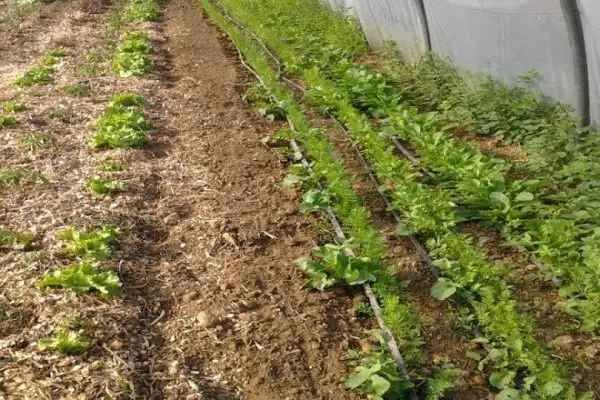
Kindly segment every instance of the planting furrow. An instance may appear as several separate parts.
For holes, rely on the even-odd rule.
[[[382,335],[397,366],[406,381],[411,382],[406,364],[392,333],[385,323],[381,308],[375,295],[369,283],[363,283],[363,288],[375,315],[382,332]],[[306,159],[301,149],[294,138],[290,138],[290,145],[295,154],[298,154],[302,165],[306,170],[310,178],[317,183],[318,188],[322,193],[324,188],[316,178],[315,180],[313,170],[310,164]],[[325,209],[326,214],[334,228],[335,234],[345,242],[347,238],[331,206],[327,205]],[[267,92],[269,88],[265,83],[259,74],[250,66],[245,62],[241,49],[236,46],[240,61],[260,83]],[[288,118],[287,120],[291,130],[296,136],[298,133],[292,119]],[[356,258],[356,256],[351,248],[345,248],[344,253],[351,258]],[[417,399],[415,390],[411,387],[409,393],[409,399]],[[271,94],[271,100],[275,103],[281,101]],[[231,22],[235,22],[228,14],[224,14]],[[235,25],[241,28],[240,24]],[[259,40],[254,36],[255,41]],[[281,65],[277,62],[277,66]]]

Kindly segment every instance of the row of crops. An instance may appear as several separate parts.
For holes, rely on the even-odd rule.
[[[405,354],[416,354],[424,344],[419,338],[419,318],[404,295],[394,267],[385,264],[386,244],[372,224],[370,212],[353,189],[353,175],[334,151],[327,132],[313,126],[307,113],[315,111],[342,124],[350,142],[357,147],[391,208],[401,219],[397,232],[423,244],[433,273],[440,276],[430,290],[434,299],[456,303],[461,325],[469,327],[480,349],[471,353],[498,399],[593,399],[593,384],[576,377],[578,352],[557,359],[555,345],[540,339],[536,309],[547,307],[569,316],[562,326],[555,326],[555,333],[571,332],[595,343],[599,321],[599,219],[597,199],[598,134],[580,128],[564,106],[542,102],[529,88],[508,89],[485,77],[469,85],[444,60],[430,54],[415,65],[406,65],[392,49],[378,56],[365,57],[368,51],[354,21],[333,13],[317,2],[294,0],[277,1],[204,0],[203,5],[212,19],[229,35],[257,75],[272,112],[286,119],[293,129],[282,132],[281,140],[297,140],[312,169],[311,175],[295,164],[287,183],[300,185],[304,191],[303,212],[326,212],[330,207],[339,219],[349,239],[318,248],[300,265],[309,277],[308,286],[321,290],[334,285],[357,285],[372,282],[383,309],[384,319]],[[409,358],[408,374],[395,366],[392,355],[382,346],[359,354],[356,372],[345,379],[346,385],[373,398],[438,398],[451,389],[459,372],[448,367],[422,373],[429,360]],[[545,297],[529,301],[514,289],[521,280],[530,277]],[[481,144],[483,136],[519,149],[518,158],[485,149]],[[519,256],[500,262],[491,258],[489,246]],[[483,244],[478,235],[493,234],[495,241]],[[528,84],[534,84],[534,72],[522,79]]]
[[[42,257],[46,241],[59,243],[58,261],[61,265],[43,265],[46,272],[37,279],[35,286],[50,297],[69,291],[85,298],[88,291],[102,296],[94,301],[101,303],[121,296],[122,276],[111,254],[122,233],[121,229],[100,219],[85,226],[69,226],[53,233],[54,238],[45,240],[37,236],[39,232],[31,233],[0,227],[0,249],[9,252],[28,252],[30,260],[34,261],[34,253]],[[141,75],[151,70],[152,45],[146,32],[133,30],[140,22],[156,20],[158,8],[153,1],[134,0],[116,4],[109,17],[100,51],[111,56],[112,71],[115,77],[125,77]],[[4,102],[0,115],[0,129],[12,129],[24,146],[15,146],[28,152],[31,158],[53,162],[54,158],[45,156],[58,148],[56,137],[49,133],[32,132],[23,134],[19,128],[23,122],[20,116],[31,109],[42,88],[54,86],[63,72],[65,62],[72,54],[70,49],[53,49],[12,83],[19,89],[17,101]],[[150,143],[146,133],[152,128],[143,111],[150,105],[141,95],[129,93],[118,93],[110,98],[101,116],[94,123],[87,147],[100,150],[146,146]],[[92,324],[85,318],[75,314],[66,316],[56,327],[52,336],[37,338],[37,350],[41,352],[54,352],[67,355],[80,354],[89,350],[98,343],[93,334]],[[79,216],[100,212],[95,208],[98,203],[110,206],[106,201],[127,190],[127,183],[117,179],[124,166],[97,151],[96,155],[104,160],[98,163],[94,171],[82,184],[82,192],[96,200],[93,210],[77,209]],[[70,83],[61,87],[57,94],[80,102],[91,95],[90,83],[102,73],[102,57],[98,51],[88,54],[86,62],[77,69],[78,83]],[[8,192],[37,185],[55,185],[40,172],[20,167],[0,169],[0,190]],[[75,118],[72,108],[59,108],[48,117],[69,125]],[[17,318],[0,304],[0,323]],[[119,350],[120,342],[116,341],[112,349]],[[34,221],[27,221],[28,226],[35,226]],[[69,263],[66,267],[61,259]]]

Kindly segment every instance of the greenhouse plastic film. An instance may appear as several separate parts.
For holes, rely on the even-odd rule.
[[[554,99],[572,104],[579,113],[587,113],[586,105],[585,78],[582,67],[576,34],[569,17],[577,17],[566,14],[560,0],[424,0],[433,51],[449,56],[457,66],[474,71],[486,72],[509,84],[518,84],[518,78],[532,68],[542,73],[538,86],[542,92]],[[590,4],[598,0],[587,0]],[[600,17],[596,11],[596,20]]]
[[[427,30],[422,8],[419,0],[353,0],[353,6],[371,47],[375,49],[382,49],[385,41],[390,40],[394,41],[406,59],[412,62],[427,51]]]
[[[588,74],[589,78],[590,110],[591,121],[595,126],[600,128],[600,0],[578,0],[578,4],[580,12],[584,35],[587,56]]]

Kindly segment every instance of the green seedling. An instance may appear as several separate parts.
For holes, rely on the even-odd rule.
[[[29,132],[21,137],[21,141],[28,149],[31,153],[35,154],[45,149],[48,149],[56,146],[57,142],[55,137],[49,134],[42,133],[36,132]]]
[[[34,67],[29,70],[22,76],[16,79],[14,83],[18,86],[22,86],[26,87],[35,85],[36,84],[48,84],[52,82],[52,75],[54,71],[53,67],[43,66],[38,67]]]
[[[369,282],[375,281],[377,273],[381,271],[381,266],[377,263],[366,257],[356,257],[347,254],[347,250],[351,248],[353,240],[349,239],[341,244],[327,244],[323,247],[318,246],[312,249],[312,258],[305,257],[298,260],[297,263],[304,272],[309,275],[309,280],[305,282],[304,286],[319,290],[323,290],[337,283],[343,283],[349,285],[357,285]]]
[[[8,102],[3,105],[3,109],[5,112],[14,113],[20,112],[25,110],[25,106],[21,103],[15,102]]]
[[[14,116],[10,116],[0,115],[0,129],[8,128],[12,128],[16,126],[18,122]]]
[[[0,248],[16,250],[22,250],[28,248],[34,240],[35,235],[31,234],[26,234],[15,232],[11,230],[6,228],[0,227]]]
[[[129,32],[121,36],[120,42],[116,50],[111,66],[114,73],[122,77],[127,77],[146,74],[151,71],[151,62],[149,55],[152,51],[152,45],[147,35],[140,32]]]
[[[110,245],[115,242],[120,232],[118,229],[110,225],[105,225],[98,229],[91,231],[80,231],[70,227],[58,233],[57,237],[67,242],[66,247],[66,252],[72,256],[87,259],[98,260],[98,261],[107,259],[111,253]]]
[[[66,85],[63,87],[63,91],[69,96],[74,97],[83,97],[88,96],[90,92],[90,88],[88,85],[84,84],[79,84],[75,83],[77,84],[70,84]]]
[[[309,189],[303,196],[303,202],[300,204],[299,209],[300,213],[306,214],[320,210],[325,210],[331,203],[331,197],[328,191],[324,190],[314,189]]]
[[[426,390],[427,394],[424,400],[438,400],[443,399],[446,394],[453,388],[455,387],[458,380],[459,380],[463,373],[460,369],[456,368],[446,360],[444,360],[435,375],[431,378],[426,379]]]
[[[87,182],[86,187],[94,194],[100,196],[113,196],[119,193],[123,192],[127,190],[127,185],[125,182],[108,180],[98,176],[97,176]]]
[[[410,390],[414,387],[413,383],[402,377],[397,368],[394,360],[386,349],[386,343],[380,332],[374,331],[372,333],[379,341],[379,345],[372,345],[369,351],[349,351],[348,355],[350,359],[359,359],[359,364],[355,369],[355,374],[345,378],[344,383],[346,387],[353,390],[358,389],[371,400],[396,399],[405,398]]]
[[[19,185],[26,181],[29,183],[38,184],[46,184],[50,182],[46,177],[39,173],[34,171],[30,171],[20,168],[12,169],[0,170],[0,189],[7,187],[11,185]]]
[[[156,1],[152,0],[132,0],[129,6],[124,13],[124,18],[129,21],[156,21],[158,17],[158,9]]]
[[[122,168],[121,164],[115,162],[110,160],[105,160],[100,163],[101,165],[102,170],[108,172],[117,172],[122,170]]]
[[[40,64],[41,65],[45,67],[52,67],[58,63],[60,61],[56,58],[51,56],[46,56],[41,59]]]
[[[97,272],[93,264],[86,262],[81,263],[62,268],[44,276],[37,281],[36,285],[40,290],[44,290],[48,288],[54,288],[69,289],[76,293],[80,293],[92,291],[98,291],[106,298],[112,298],[118,295],[122,284],[117,274],[113,271],[109,271]]]
[[[91,339],[83,333],[69,329],[60,328],[55,336],[38,340],[38,349],[41,351],[52,350],[64,354],[71,355],[83,353],[91,347]]]
[[[138,108],[148,107],[148,103],[146,99],[142,96],[137,94],[131,93],[121,93],[113,96],[109,104],[107,109],[110,112],[116,112],[123,109]]]
[[[66,56],[66,54],[65,50],[61,49],[53,49],[47,54],[52,57],[61,58]]]
[[[144,117],[141,108],[147,104],[144,98],[138,95],[130,94],[121,94],[115,96],[106,108],[100,119],[96,123],[98,129],[95,135],[90,139],[90,146],[94,148],[103,147],[109,148],[128,147],[140,147],[145,146],[149,143],[146,132],[151,129],[151,124]]]

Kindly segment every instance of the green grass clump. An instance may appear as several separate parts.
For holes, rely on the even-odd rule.
[[[158,7],[156,1],[152,0],[132,0],[129,7],[125,11],[124,18],[129,21],[156,21],[158,17]]]
[[[40,64],[45,67],[51,67],[57,64],[60,61],[56,58],[51,56],[46,56],[41,59]]]
[[[120,171],[122,170],[122,166],[120,164],[110,160],[105,160],[100,163],[100,165],[103,171],[110,172],[115,172]]]
[[[101,117],[96,123],[98,129],[96,134],[92,138],[89,145],[94,148],[104,147],[108,148],[129,147],[139,147],[148,145],[148,139],[146,134],[151,128],[150,122],[146,120],[141,110],[146,105],[146,101],[140,95],[126,94],[120,94],[115,96],[105,109]]]
[[[48,57],[49,56],[57,58],[61,58],[66,56],[66,54],[65,50],[61,49],[53,49],[48,53]]]
[[[120,181],[116,181],[108,180],[97,176],[87,182],[86,187],[94,194],[98,196],[113,196],[126,190],[127,190],[127,183]]]
[[[39,173],[34,171],[29,171],[25,169],[19,168],[15,169],[8,169],[0,170],[0,189],[7,187],[11,185],[20,185],[26,181],[30,183],[41,184],[46,184],[50,182],[46,177]]]
[[[74,97],[83,97],[88,96],[90,92],[90,88],[88,85],[75,83],[76,84],[68,84],[63,87],[63,91],[69,96]]]
[[[99,75],[100,71],[100,65],[102,62],[102,55],[98,52],[90,52],[87,56],[86,62],[82,66],[78,68],[77,72],[78,76],[83,77],[95,77]]]
[[[53,135],[37,132],[29,132],[21,137],[21,141],[28,149],[31,153],[35,154],[45,149],[48,149],[56,146],[56,139]]]
[[[60,121],[64,123],[69,124],[74,123],[77,117],[72,107],[70,106],[60,106],[50,114],[50,118]]]
[[[10,116],[0,115],[0,129],[6,128],[10,128],[15,127],[18,123],[15,117],[14,116]]]
[[[70,289],[76,293],[80,293],[92,291],[97,291],[107,298],[115,297],[119,292],[122,284],[117,274],[113,271],[109,271],[97,272],[93,264],[88,262],[82,262],[58,270],[44,276],[37,281],[36,286],[41,290],[49,288],[55,288]]]
[[[3,110],[6,112],[13,113],[20,112],[25,110],[25,106],[21,103],[15,102],[8,102],[3,105]]]
[[[0,248],[10,249],[15,250],[19,250],[24,249],[30,246],[33,241],[35,236],[31,234],[24,234],[13,231],[7,228],[0,227]]]
[[[109,257],[111,253],[110,245],[115,242],[120,232],[118,229],[110,225],[105,225],[100,228],[92,231],[80,231],[70,227],[58,233],[57,237],[67,242],[66,247],[66,252],[72,256],[86,259],[99,260],[103,260]]]
[[[128,32],[121,36],[119,45],[117,46],[115,54],[111,64],[111,68],[115,74],[124,77],[142,75],[151,71],[151,61],[149,55],[152,51],[152,46],[150,40],[146,34],[141,32]]]
[[[16,79],[14,83],[15,85],[25,87],[32,86],[36,84],[48,84],[52,82],[52,75],[54,71],[53,67],[47,66],[41,66],[37,67],[34,67],[30,69],[22,76]]]

